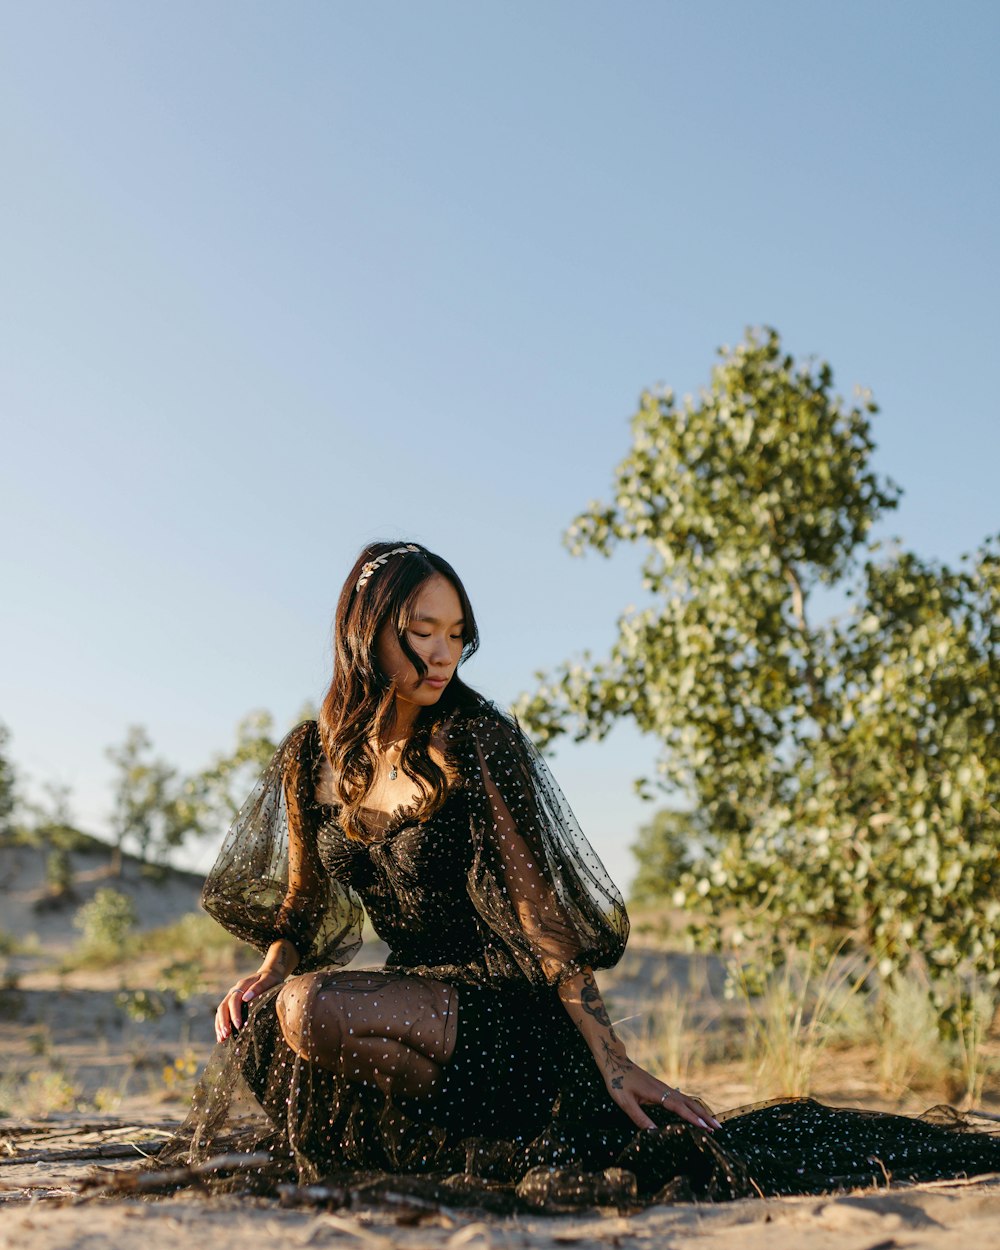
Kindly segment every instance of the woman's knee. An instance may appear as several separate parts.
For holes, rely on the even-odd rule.
[[[303,1058],[311,1058],[311,1038],[315,1000],[319,987],[314,974],[305,974],[291,978],[283,984],[277,995],[275,1007],[281,1031],[288,1045]]]

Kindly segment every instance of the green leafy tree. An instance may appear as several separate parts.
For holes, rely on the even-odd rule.
[[[23,798],[18,805],[19,827],[25,839],[34,845],[53,850],[68,851],[80,848],[94,841],[75,824],[70,803],[71,788],[64,783],[54,780],[40,782],[41,797],[32,799]]]
[[[6,752],[10,738],[9,729],[0,721],[0,837],[9,833],[16,804],[16,787],[14,770]]]
[[[8,838],[22,845],[33,847],[45,853],[45,894],[35,901],[34,906],[40,910],[64,907],[76,901],[71,851],[92,842],[73,822],[69,801],[70,787],[57,781],[41,782],[41,797],[28,797],[20,786],[15,789],[13,780],[5,800],[6,814],[1,827]]]
[[[30,837],[33,844],[46,851],[45,872],[46,893],[36,906],[61,907],[77,901],[74,886],[75,878],[70,851],[85,837],[73,824],[69,801],[70,788],[62,783],[51,781],[43,784],[43,801],[24,805],[31,815]]]
[[[567,531],[570,550],[610,553],[619,542],[642,546],[645,604],[622,615],[609,657],[566,664],[520,702],[518,711],[542,745],[563,733],[600,739],[623,717],[662,742],[657,781],[689,800],[706,832],[703,855],[676,880],[663,880],[663,893],[699,912],[716,941],[733,919],[740,935],[779,940],[854,933],[876,953],[889,976],[919,951],[931,951],[932,972],[953,970],[965,961],[995,979],[1000,925],[997,865],[1000,852],[1000,794],[996,746],[998,555],[991,542],[957,572],[898,551],[883,560],[869,538],[872,525],[897,503],[899,489],[871,469],[873,400],[864,390],[851,405],[835,395],[829,364],[794,361],[770,329],[722,351],[705,390],[679,404],[670,390],[645,392],[632,423],[632,449],[616,470],[612,504],[593,504]],[[842,620],[813,622],[809,600],[819,585],[852,592],[853,608]]]
[[[191,796],[198,810],[200,826],[207,832],[221,832],[227,828],[252,787],[256,778],[270,759],[277,746],[273,718],[268,711],[254,711],[242,718],[237,727],[235,748],[229,753],[218,753],[211,764],[191,779]]]
[[[219,753],[208,767],[188,780],[187,793],[196,810],[199,828],[207,835],[217,836],[227,828],[277,748],[277,733],[272,715],[268,711],[256,710],[243,717],[237,727],[235,748],[229,753]],[[296,720],[315,719],[317,709],[308,701],[302,707]]]
[[[46,856],[45,867],[46,899],[60,903],[75,900],[75,892],[74,888],[75,876],[69,851],[64,847],[55,847]]]
[[[133,847],[142,861],[163,863],[171,850],[194,838],[217,835],[226,829],[277,747],[272,715],[262,710],[247,714],[238,725],[236,746],[230,753],[219,753],[207,768],[185,777],[161,760],[152,757],[152,743],[142,726],[130,727],[123,745],[106,752],[116,767],[113,822],[117,866],[120,873],[122,849]],[[301,709],[298,720],[316,716],[315,708],[307,702]]]
[[[632,848],[637,861],[637,872],[632,884],[631,901],[640,904],[655,903],[677,887],[698,856],[704,852],[708,837],[697,812],[665,808],[657,811],[649,822],[640,828],[638,839]]]
[[[107,756],[115,766],[114,805],[112,822],[115,840],[115,866],[121,872],[123,850],[132,847],[142,862],[163,861],[170,849],[180,846],[187,838],[200,832],[199,812],[191,786],[168,763],[151,757],[152,744],[143,726],[132,726],[128,729],[124,745],[107,749]]]

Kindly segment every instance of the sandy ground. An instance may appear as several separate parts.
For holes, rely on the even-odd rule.
[[[4,1210],[0,1226],[0,1250],[111,1246],[124,1250],[188,1248],[193,1236],[199,1244],[240,1245],[266,1238],[271,1245],[312,1246],[336,1243],[374,1250],[396,1246],[422,1250],[579,1246],[683,1248],[719,1246],[753,1250],[796,1250],[805,1244],[816,1250],[889,1250],[893,1247],[989,1247],[1000,1243],[1000,1177],[821,1198],[750,1200],[718,1205],[682,1204],[649,1208],[629,1215],[607,1210],[582,1215],[494,1217],[474,1211],[434,1209],[402,1204],[397,1209],[283,1209],[278,1203],[256,1199],[177,1197],[153,1200],[81,1197],[76,1190],[82,1177],[102,1174],[91,1162],[18,1163],[11,1157],[0,1168]],[[93,1141],[126,1143],[138,1134],[105,1129],[65,1135],[65,1146]]]
[[[0,927],[24,939],[27,952],[7,958],[8,986],[0,992],[0,1077],[36,1073],[39,1108],[16,1121],[0,1118],[0,1247],[186,1247],[192,1241],[237,1244],[262,1237],[292,1246],[425,1247],[543,1247],[560,1244],[675,1247],[708,1246],[797,1250],[801,1246],[853,1250],[1000,1245],[1000,1176],[822,1198],[770,1199],[716,1205],[678,1204],[623,1214],[612,1210],[562,1216],[495,1217],[471,1210],[428,1208],[405,1201],[393,1208],[286,1209],[276,1201],[197,1195],[147,1199],[81,1195],[81,1181],[122,1169],[181,1119],[197,1072],[214,1046],[211,1018],[218,995],[244,967],[238,953],[207,969],[201,990],[183,1003],[166,996],[167,1008],[155,1021],[131,1020],[119,1003],[120,992],[155,986],[158,972],[154,962],[136,961],[112,971],[59,973],[53,965],[77,938],[69,912],[43,912],[34,907],[42,889],[40,860],[33,852],[0,847]],[[617,970],[600,977],[612,1012],[619,1020],[642,1014],[652,995],[671,988],[695,989],[688,957],[635,943]],[[81,856],[76,863],[81,901],[104,883],[133,892],[144,927],[166,924],[196,906],[199,879],[176,874],[164,886],[145,881],[128,862],[123,882],[109,881],[99,856]],[[935,1098],[891,1102],[866,1072],[834,1056],[822,1077],[821,1096],[834,1103],[916,1112]],[[715,1064],[699,1070],[690,1084],[719,1110],[760,1097],[735,1065]],[[707,1001],[720,1002],[721,968],[710,963],[697,970]],[[378,966],[385,952],[371,943],[357,962]],[[103,1158],[81,1157],[96,1147],[106,1152]]]

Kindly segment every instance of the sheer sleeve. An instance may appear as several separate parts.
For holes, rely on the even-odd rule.
[[[630,928],[623,899],[579,827],[563,795],[539,753],[514,722],[493,708],[471,720],[459,736],[462,742],[460,766],[468,793],[474,855],[468,877],[468,892],[480,916],[500,938],[524,974],[534,983],[555,984],[585,966],[610,968],[621,958]]]
[[[231,825],[222,848],[202,890],[201,902],[206,911],[228,930],[263,953],[278,938],[288,938],[299,952],[298,972],[348,963],[361,945],[362,903],[346,883],[331,879],[320,862],[315,844],[319,811],[314,792],[314,771],[321,748],[314,721],[298,724],[282,741]]]

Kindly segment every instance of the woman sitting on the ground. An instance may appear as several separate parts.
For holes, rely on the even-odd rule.
[[[363,550],[341,593],[336,616],[333,680],[318,717],[289,732],[235,821],[204,889],[203,904],[224,926],[263,951],[263,964],[228,990],[215,1015],[219,1045],[173,1153],[194,1160],[225,1148],[266,1146],[274,1164],[309,1180],[353,1169],[470,1176],[529,1189],[539,1167],[577,1178],[568,1188],[581,1202],[596,1201],[611,1166],[634,1175],[641,1198],[815,1191],[895,1177],[916,1179],[1000,1167],[1000,1141],[918,1120],[833,1110],[801,1099],[716,1119],[701,1100],[671,1087],[631,1061],[607,1014],[593,971],[617,963],[629,934],[625,906],[540,757],[513,721],[462,682],[456,670],[479,644],[472,609],[462,584],[448,563],[414,543],[375,543]],[[342,971],[359,947],[363,905],[390,954],[380,970]]]

